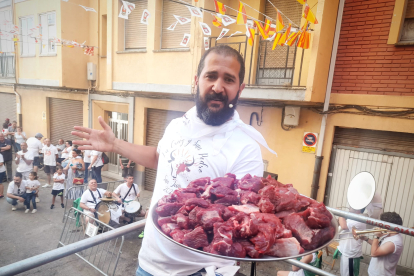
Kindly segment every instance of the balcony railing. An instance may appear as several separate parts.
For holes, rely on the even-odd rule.
[[[240,52],[244,59],[246,70],[246,75],[245,84],[255,86],[272,86],[293,87],[306,86],[301,81],[303,62],[304,50],[298,52],[297,46],[277,46],[275,50],[272,50],[273,41],[263,40],[257,33],[252,47],[248,43],[248,38],[244,35],[238,35],[217,40],[217,37],[210,37],[210,46],[212,47],[221,44],[230,46]],[[297,58],[300,58],[300,63],[297,62]]]
[[[0,77],[2,78],[6,78],[15,77],[15,58],[14,54],[6,53],[1,53],[0,56]]]

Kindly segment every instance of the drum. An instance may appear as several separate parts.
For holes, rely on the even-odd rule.
[[[126,213],[132,216],[136,216],[138,215],[141,208],[141,204],[137,201],[131,201],[129,202],[124,204],[124,209]]]
[[[111,214],[109,206],[107,202],[104,202],[102,201],[97,204],[95,209],[97,213],[98,219],[100,221],[106,224],[108,224],[111,219]]]

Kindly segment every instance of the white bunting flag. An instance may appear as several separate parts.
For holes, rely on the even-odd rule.
[[[183,17],[175,15],[174,16],[177,20],[179,23],[183,25],[183,24],[187,24],[187,23],[191,22],[191,19],[190,19]]]
[[[187,47],[188,43],[189,45],[190,38],[190,34],[184,34],[184,36],[181,43],[179,44],[182,46]]]
[[[146,9],[144,9],[141,19],[141,23],[147,25],[148,25],[148,22],[150,15],[149,11]]]
[[[229,38],[235,35],[243,33],[241,31],[237,31],[235,32],[229,36]]]
[[[87,7],[82,5],[78,5],[85,9],[85,11],[87,11],[98,12],[93,8]]]
[[[272,36],[267,38],[266,40],[269,41],[273,41],[275,38],[276,34],[275,32]]]
[[[236,20],[231,17],[226,15],[221,15],[220,13],[220,16],[222,20],[223,25],[226,26],[230,25],[236,22]]]
[[[178,21],[176,21],[176,22],[171,25],[171,26],[166,29],[169,30],[173,31],[177,25],[178,23]]]
[[[201,22],[199,22],[200,25],[202,29],[204,35],[209,36],[211,35],[211,29],[208,25],[208,24]]]
[[[209,48],[209,38],[208,37],[204,37],[204,44],[205,50],[208,50]]]
[[[128,9],[123,5],[122,5],[120,10],[119,17],[119,18],[128,19]]]
[[[125,1],[122,1],[123,5],[127,10],[128,16],[135,8],[135,4]]]
[[[223,28],[220,34],[217,39],[218,40],[222,39],[227,33],[229,30],[230,29]]]
[[[200,8],[196,7],[187,6],[187,7],[189,10],[192,16],[198,17],[202,18],[203,16],[203,14]]]

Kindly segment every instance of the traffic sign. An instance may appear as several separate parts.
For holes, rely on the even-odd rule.
[[[316,133],[309,132],[305,132],[303,137],[303,141],[302,152],[311,153],[315,153],[317,141],[318,134]]]

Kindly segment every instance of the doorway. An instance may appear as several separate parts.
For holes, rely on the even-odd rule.
[[[109,125],[114,133],[116,138],[128,141],[128,114],[126,113],[114,112],[110,111],[106,111],[109,119]],[[118,161],[119,159],[119,155],[113,152],[108,153],[109,160],[108,167],[108,171],[114,173],[121,174],[120,165]]]

